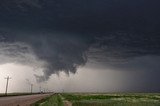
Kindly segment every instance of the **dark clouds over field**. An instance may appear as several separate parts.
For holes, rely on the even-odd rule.
[[[88,62],[94,62],[109,67],[113,67],[119,70],[124,70],[131,71],[135,70],[156,71],[156,73],[160,74],[159,69],[160,62],[159,58],[160,52],[160,9],[158,0],[151,1],[149,0],[120,0],[122,1],[114,0],[82,0],[78,1],[72,0],[32,0],[0,0],[0,51],[1,58],[5,59],[1,63],[15,62],[30,65],[33,61],[31,56],[33,56],[35,61],[42,61],[45,63],[41,66],[44,68],[44,76],[35,76],[40,80],[38,81],[48,80],[51,75],[59,72],[60,71],[75,73],[79,66],[84,66]],[[148,78],[146,82],[153,79],[154,82],[156,79],[159,83],[159,78],[154,79],[156,75],[154,71],[152,78]]]

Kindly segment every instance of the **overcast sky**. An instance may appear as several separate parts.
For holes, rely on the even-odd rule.
[[[6,80],[3,78],[9,75],[11,78],[9,88],[9,92],[25,92],[29,91],[29,84],[34,83],[34,91],[39,91],[40,86],[44,89],[57,91],[80,92],[156,92],[160,91],[159,83],[160,83],[160,35],[160,9],[158,0],[153,1],[147,0],[128,0],[130,1],[122,0],[121,1],[115,0],[83,0],[79,1],[71,0],[60,0],[62,1],[54,0],[1,0],[0,3],[0,82],[3,86],[0,90],[0,92],[4,92]]]

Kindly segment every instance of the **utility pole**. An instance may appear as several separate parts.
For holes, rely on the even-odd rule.
[[[46,92],[44,87],[44,94]]]
[[[31,93],[32,95],[33,85],[33,84],[31,84]]]
[[[6,87],[5,95],[7,95],[8,87],[9,81],[11,78],[9,76],[5,78],[7,80]]]
[[[39,88],[39,93],[42,93],[41,86]]]

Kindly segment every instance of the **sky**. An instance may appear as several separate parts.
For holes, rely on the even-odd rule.
[[[78,1],[72,0],[12,0],[1,0],[0,3],[0,83],[4,86],[0,88],[0,92],[4,92],[6,82],[5,77],[9,76],[13,79],[9,79],[9,92],[30,92],[30,84],[34,84],[34,92],[38,92],[40,88],[50,91],[55,91],[60,92],[64,91],[69,92],[160,92],[159,82],[160,83],[160,35],[160,22],[159,1],[157,0],[152,1],[148,0],[129,0],[131,1],[123,0],[120,1],[116,0],[82,0]]]

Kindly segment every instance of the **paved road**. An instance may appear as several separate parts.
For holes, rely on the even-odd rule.
[[[36,95],[19,96],[7,97],[0,97],[0,106],[30,106],[30,104],[31,104],[46,97],[50,95],[51,94],[38,94]]]

